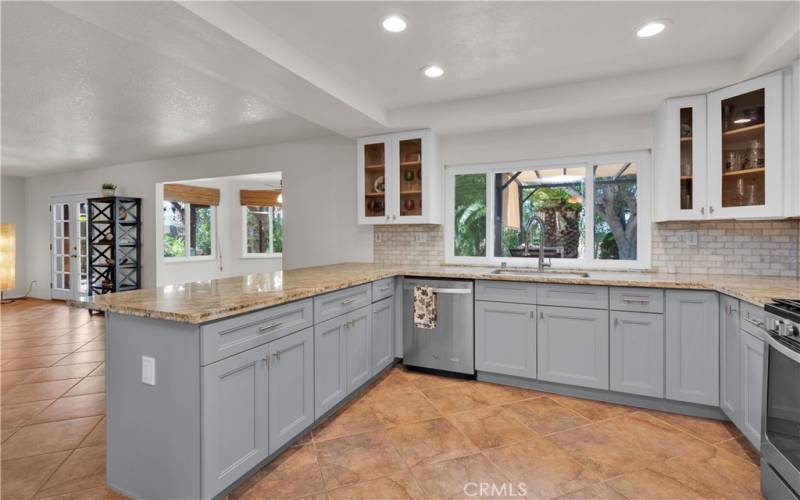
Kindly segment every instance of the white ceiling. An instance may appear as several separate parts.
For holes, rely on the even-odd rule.
[[[242,147],[327,135],[330,131],[277,107],[261,96],[249,92],[174,58],[160,54],[148,46],[129,39],[73,16],[55,6],[39,2],[2,2],[2,174],[7,175],[28,175]],[[165,40],[169,26],[183,34],[197,33],[203,22],[174,4],[170,23],[146,34],[156,42]],[[144,15],[157,15],[156,4],[140,3],[136,8]],[[132,18],[120,15],[120,21],[131,22]]]
[[[797,57],[800,40],[799,2],[193,2],[2,2],[2,174],[28,175],[315,137],[335,132],[349,137],[424,126],[449,134],[652,111],[664,97],[702,92],[777,68]],[[673,23],[662,35],[644,40],[634,37],[635,27],[648,20],[667,17]],[[401,13],[410,23],[407,32],[392,35],[381,30],[380,20],[389,13]],[[429,62],[442,65],[447,73],[439,80],[428,80],[418,70]]]
[[[241,2],[237,5],[291,44],[356,84],[375,90],[382,104],[389,109],[599,78],[741,56],[786,10],[789,4],[774,2],[363,2]],[[662,35],[644,40],[634,36],[637,26],[656,18],[670,18],[674,23]],[[392,12],[405,16],[409,28],[401,34],[386,33],[380,26],[381,19]],[[446,70],[445,77],[433,81],[420,76],[420,67],[434,62]]]

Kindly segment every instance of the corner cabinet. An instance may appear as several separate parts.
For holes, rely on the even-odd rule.
[[[780,218],[792,210],[784,201],[784,183],[794,179],[790,169],[784,167],[784,160],[790,160],[794,146],[790,131],[784,124],[785,106],[792,99],[784,99],[784,87],[792,88],[790,73],[797,70],[786,69],[714,91],[706,95],[669,99],[659,107],[656,113],[654,154],[658,179],[654,189],[656,221],[764,218]]]
[[[709,214],[711,218],[773,217],[783,217],[783,153],[784,143],[783,120],[783,75],[780,71],[713,92],[708,95],[708,154],[709,176]]]
[[[358,218],[359,224],[440,224],[442,220],[442,168],[439,163],[437,138],[430,129],[361,138],[357,142],[357,174]]]

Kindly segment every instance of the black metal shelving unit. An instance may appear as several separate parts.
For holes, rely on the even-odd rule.
[[[89,295],[93,295],[138,289],[141,285],[141,198],[115,196],[109,197],[92,198],[88,200],[88,265]]]

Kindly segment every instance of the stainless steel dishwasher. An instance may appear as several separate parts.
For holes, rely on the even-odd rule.
[[[405,278],[403,289],[403,344],[404,362],[407,366],[474,376],[474,322],[473,281],[467,281]],[[433,329],[425,329],[417,328],[414,323],[414,290],[416,286],[433,288],[437,296],[437,326]]]

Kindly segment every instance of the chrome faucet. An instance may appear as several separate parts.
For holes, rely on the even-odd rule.
[[[527,255],[531,234],[531,226],[536,223],[539,227],[540,233],[540,237],[538,261],[538,271],[541,272],[547,267],[551,266],[551,262],[545,263],[544,260],[544,251],[545,231],[545,227],[544,223],[540,217],[536,215],[533,215],[526,225],[524,231],[524,235],[525,239],[524,244],[524,251]]]

